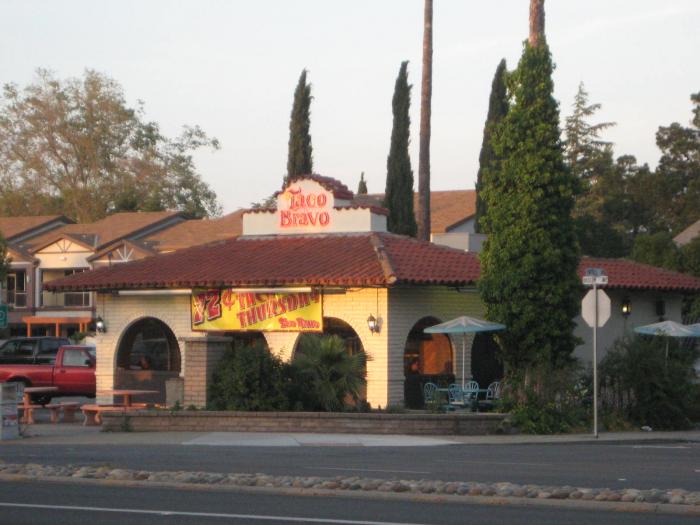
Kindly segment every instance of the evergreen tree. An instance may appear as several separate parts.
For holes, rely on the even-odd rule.
[[[483,138],[479,159],[479,168],[476,185],[476,204],[475,229],[477,233],[486,232],[487,228],[482,225],[482,219],[486,214],[486,208],[481,193],[484,182],[483,178],[485,167],[496,161],[492,144],[492,137],[493,131],[499,124],[508,112],[509,104],[506,86],[506,62],[503,58],[497,67],[492,83],[487,116],[484,127]]]
[[[553,97],[552,62],[544,33],[526,42],[519,64],[511,79],[514,104],[495,133],[494,150],[499,159],[497,166],[488,169],[483,195],[487,205],[487,221],[491,233],[481,256],[482,276],[479,286],[489,319],[506,324],[507,330],[498,336],[506,371],[520,395],[530,387],[542,394],[547,387],[551,370],[569,363],[577,341],[574,335],[574,318],[579,311],[580,283],[577,274],[579,255],[572,216],[576,182],[565,166],[560,138],[558,105]]]
[[[294,94],[294,98],[290,121],[290,133],[288,147],[287,175],[285,179],[285,185],[288,178],[297,175],[313,173],[312,146],[310,132],[310,121],[311,85],[307,83],[307,72],[304,68],[299,78]]]
[[[387,223],[389,231],[400,234],[415,236],[417,229],[413,205],[413,175],[409,153],[410,131],[410,118],[409,114],[411,85],[408,84],[407,69],[408,62],[404,61],[401,65],[399,73],[396,80],[394,94],[392,100],[393,122],[391,137],[390,150],[387,160],[387,173],[384,205],[389,211]]]
[[[357,194],[360,195],[366,195],[368,192],[368,190],[366,182],[364,178],[364,172],[361,173],[361,178],[358,185]]]

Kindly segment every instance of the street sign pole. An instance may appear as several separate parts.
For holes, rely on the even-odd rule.
[[[583,284],[592,287],[592,295],[589,291],[582,303],[582,315],[587,324],[593,328],[593,354],[592,358],[593,372],[593,436],[598,439],[598,395],[597,362],[597,327],[605,324],[610,316],[610,301],[603,291],[600,291],[601,297],[599,297],[598,286],[605,286],[608,282],[608,277],[602,269],[596,268],[588,268],[583,278]],[[599,303],[602,299],[603,303]]]
[[[594,279],[593,288],[595,296],[595,313],[594,318],[595,320],[593,328],[593,433],[595,438],[598,439],[598,393],[597,370],[597,337],[598,315],[598,303],[597,284]]]

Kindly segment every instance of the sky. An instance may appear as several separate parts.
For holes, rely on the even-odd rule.
[[[391,98],[400,63],[409,59],[409,79],[412,84],[412,165],[417,179],[423,0],[101,0],[0,0],[0,83],[29,84],[38,68],[51,69],[59,78],[80,77],[87,67],[108,74],[122,85],[129,104],[144,103],[146,118],[160,123],[163,133],[174,138],[186,124],[197,124],[222,143],[219,151],[199,151],[194,155],[198,171],[217,194],[225,213],[248,206],[279,189],[286,169],[287,146],[293,91],[302,68],[308,69],[313,95],[311,125],[315,172],[339,179],[355,191],[362,171],[371,193],[384,191],[391,125]],[[548,0],[545,5],[547,38],[556,66],[554,82],[563,122],[580,82],[584,82],[592,102],[603,104],[596,120],[617,122],[603,137],[613,142],[616,155],[631,154],[655,167],[660,153],[654,142],[657,128],[675,121],[687,126],[691,117],[690,94],[700,91],[700,1],[691,0]],[[431,168],[432,190],[474,188],[491,80],[500,58],[506,58],[509,70],[516,67],[527,34],[529,0],[435,0]]]

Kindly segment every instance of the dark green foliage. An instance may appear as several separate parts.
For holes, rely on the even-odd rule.
[[[479,167],[476,184],[476,211],[474,224],[477,233],[488,231],[482,223],[486,213],[486,205],[481,193],[485,183],[484,179],[488,168],[495,163],[496,158],[492,142],[493,132],[507,114],[509,106],[506,84],[507,69],[505,59],[502,59],[497,67],[492,83],[487,116],[484,128],[482,144],[479,156]]]
[[[288,366],[267,350],[263,344],[257,343],[239,349],[227,351],[213,374],[208,394],[208,407],[215,410],[266,411],[289,409],[290,401],[287,392],[289,385],[289,375]]]
[[[410,119],[409,114],[411,85],[408,84],[407,69],[408,62],[404,61],[401,65],[399,73],[396,80],[394,94],[392,100],[393,122],[391,137],[390,150],[387,160],[387,173],[384,205],[389,211],[387,226],[389,231],[399,234],[415,236],[417,229],[413,204],[413,175],[408,148],[410,140]]]
[[[638,425],[648,425],[655,429],[682,429],[690,427],[689,414],[697,397],[697,387],[694,383],[693,363],[699,357],[695,345],[683,344],[674,339],[669,339],[669,360],[665,359],[666,339],[661,337],[638,336],[632,339],[620,339],[606,355],[599,368],[602,407],[604,411],[621,414]]]
[[[681,248],[681,256],[683,271],[700,278],[700,236],[698,236],[689,243],[685,245]]]
[[[364,172],[361,173],[361,178],[358,184],[357,194],[360,195],[366,195],[368,192],[368,190],[366,182],[364,178]]]
[[[681,262],[681,252],[673,241],[673,237],[668,232],[660,232],[655,234],[640,234],[635,239],[632,251],[632,259],[639,262],[678,271],[682,269]]]
[[[310,106],[312,98],[311,93],[311,85],[306,82],[307,71],[303,70],[299,78],[294,94],[294,98],[290,121],[290,131],[288,149],[287,175],[285,179],[285,185],[288,177],[313,173],[312,146],[310,132]]]
[[[602,220],[598,220],[591,215],[585,215],[579,216],[574,219],[577,236],[581,249],[582,254],[594,257],[621,258],[626,256],[629,252],[629,238],[625,235],[616,229],[609,223]]]
[[[320,336],[304,334],[298,344],[298,348],[292,366],[296,386],[300,387],[303,406],[307,409],[314,410],[337,411],[345,409],[351,400],[356,406],[360,400],[360,390],[366,382],[365,375],[366,355],[363,351],[352,355],[348,352],[342,339],[337,336]]]
[[[700,92],[691,95],[691,100],[694,106],[692,124],[689,128],[673,122],[669,127],[660,127],[656,135],[656,143],[662,153],[656,172],[662,193],[657,194],[655,204],[666,221],[665,226],[671,231],[676,233],[682,230],[700,218]]]
[[[553,66],[548,48],[543,42],[533,49],[527,42],[517,69],[510,78],[514,104],[496,131],[493,143],[499,162],[488,169],[482,194],[487,206],[487,220],[490,236],[481,255],[482,277],[479,284],[488,319],[506,324],[507,330],[497,336],[501,348],[507,375],[519,370],[525,371],[521,381],[524,386],[547,380],[536,370],[568,362],[577,343],[573,320],[579,310],[580,283],[577,274],[579,255],[572,216],[577,181],[565,167],[560,139],[558,106],[552,95],[553,83],[551,78]]]

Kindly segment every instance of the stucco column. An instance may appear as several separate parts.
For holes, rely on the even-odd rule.
[[[184,352],[184,366],[182,374],[184,381],[184,407],[193,405],[198,408],[206,407],[208,386],[215,368],[225,352],[230,346],[232,338],[223,336],[205,336],[203,337],[184,337],[179,339]]]

